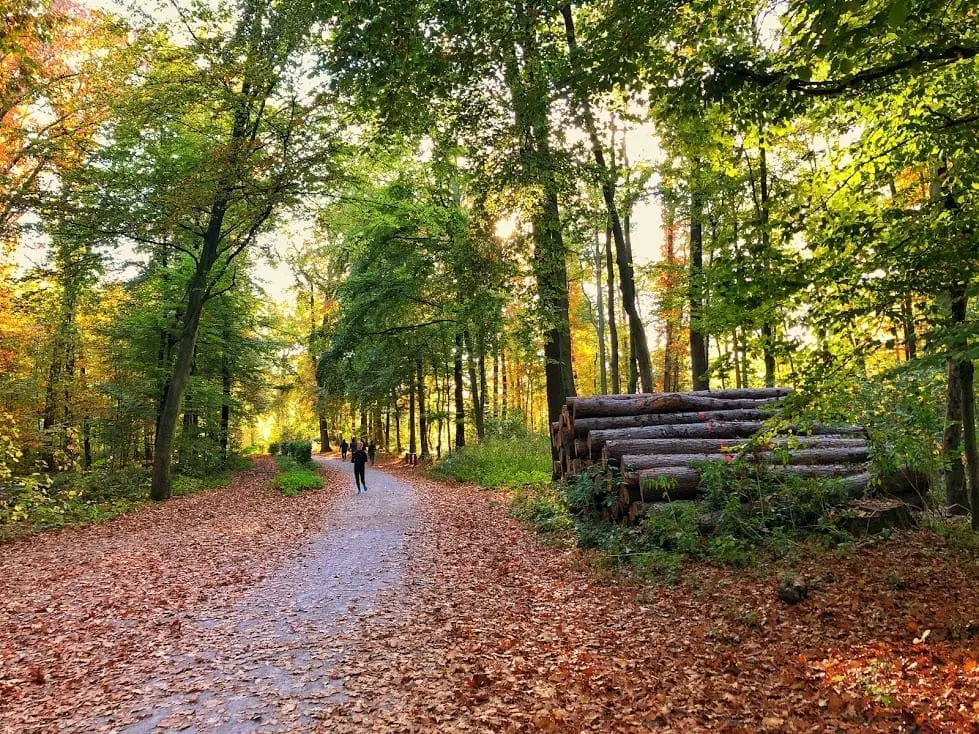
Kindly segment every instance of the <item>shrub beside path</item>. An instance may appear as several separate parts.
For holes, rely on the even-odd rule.
[[[267,486],[275,470],[266,459],[227,488],[176,500],[100,525],[27,538],[3,546],[0,563],[0,724],[3,731],[468,731],[649,731],[971,730],[979,710],[975,611],[979,597],[975,557],[952,551],[933,533],[918,530],[891,542],[860,548],[836,562],[815,558],[801,569],[819,582],[809,601],[792,607],[778,602],[771,572],[693,568],[679,586],[638,585],[596,571],[579,550],[549,546],[523,524],[507,516],[503,496],[472,487],[433,482],[411,469],[368,470],[369,493],[353,496],[349,466],[326,460],[327,488],[288,499]]]

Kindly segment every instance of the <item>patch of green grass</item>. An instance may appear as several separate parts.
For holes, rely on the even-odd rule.
[[[542,533],[565,533],[573,530],[574,525],[566,504],[561,496],[551,484],[529,484],[509,490],[509,510],[512,515],[536,525]]]
[[[545,436],[529,435],[524,437],[501,438],[491,438],[482,443],[466,446],[446,456],[431,470],[435,476],[474,484],[493,489],[545,484],[550,482],[552,468],[549,441]]]
[[[274,482],[275,487],[281,491],[285,496],[292,497],[297,496],[301,491],[317,489],[323,487],[323,479],[314,464],[303,464],[290,456],[277,456],[275,459],[279,472]]]

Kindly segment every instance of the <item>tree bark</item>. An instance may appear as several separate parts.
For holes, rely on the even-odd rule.
[[[460,448],[465,446],[465,413],[463,379],[463,333],[459,330],[455,335],[454,366],[454,395],[455,417],[455,447]],[[506,403],[506,391],[504,387],[504,407]]]
[[[629,399],[617,399],[606,397],[576,398],[567,402],[574,422],[582,418],[643,415],[653,413],[695,412],[717,410],[748,409],[762,409],[766,406],[771,406],[777,401],[777,397],[756,397],[732,398],[684,393],[664,393],[636,396]]]
[[[632,256],[627,245],[615,198],[615,170],[607,163],[587,93],[576,90],[585,128],[588,134],[594,159],[602,177],[601,189],[615,246],[624,308],[628,316],[632,353],[637,366],[643,390],[653,391],[652,370],[646,334],[638,310]],[[571,5],[564,5],[561,9],[564,21],[569,54],[573,61],[576,55],[577,46]]]
[[[416,420],[415,389],[416,389],[414,365],[413,363],[409,378],[409,453],[413,454],[417,453],[416,430],[415,432]]]
[[[219,430],[219,443],[223,463],[227,465],[229,457],[230,429],[232,378],[230,363],[227,355],[225,352],[222,357],[222,399]]]
[[[595,271],[597,300],[596,306],[598,321],[597,325],[599,374],[599,383],[600,393],[604,395],[608,393],[607,356],[606,350],[604,300],[602,278],[602,254],[598,229],[596,228],[594,233],[595,251]]]
[[[708,359],[706,349],[706,335],[703,329],[702,319],[703,239],[703,205],[700,194],[695,185],[691,193],[690,202],[690,260],[689,273],[690,277],[689,314],[690,323],[689,336],[692,384],[694,390],[709,390]]]
[[[612,251],[612,237],[611,226],[606,226],[605,255],[608,304],[608,317],[610,356],[611,389],[613,394],[621,394],[619,354],[619,341],[617,319],[615,303],[615,281]]]
[[[968,512],[970,503],[965,481],[965,468],[962,458],[962,419],[961,400],[962,394],[960,386],[959,363],[951,358],[948,365],[948,376],[945,426],[943,436],[942,452],[946,465],[944,476],[947,504],[954,514],[964,514]]]
[[[427,416],[425,400],[424,369],[423,360],[419,359],[416,361],[417,379],[418,411],[419,417],[420,458],[427,458],[429,455],[429,447],[427,425]]]
[[[616,461],[621,457],[630,454],[656,454],[715,453],[734,454],[751,441],[751,438],[663,438],[661,439],[619,439],[606,441],[602,450],[603,462]],[[790,438],[777,438],[759,445],[763,449],[777,448],[782,449],[866,449],[870,446],[865,438],[843,438],[823,436],[797,436]]]
[[[533,268],[542,312],[545,320],[544,337],[545,374],[549,421],[557,420],[566,398],[576,394],[572,365],[572,357],[566,252],[561,225],[553,158],[549,137],[549,90],[537,52],[539,41],[531,14],[518,6],[514,21],[514,45],[508,48],[505,63],[506,80],[511,92],[515,120],[521,143],[521,165],[528,180],[538,183],[542,190],[538,211],[532,218],[532,234],[534,243]]]
[[[668,413],[606,417],[581,418],[573,422],[574,436],[585,437],[591,430],[604,430],[659,425],[669,425],[689,423],[700,423],[708,421],[735,421],[739,420],[756,421],[763,421],[773,416],[772,412],[759,409],[733,409],[711,411]]]
[[[863,464],[868,461],[869,449],[865,446],[850,448],[800,449],[775,453],[766,451],[749,453],[744,456],[746,461],[773,465],[832,465]],[[624,454],[618,460],[620,467],[625,471],[639,470],[670,466],[693,466],[702,461],[731,461],[735,454],[717,453],[646,454]]]
[[[589,456],[600,457],[606,442],[615,440],[656,439],[751,438],[764,428],[764,424],[760,422],[738,421],[740,422],[716,422],[697,424],[685,424],[593,431],[588,434]],[[852,426],[817,425],[808,427],[812,435],[859,436],[866,432],[862,427]]]

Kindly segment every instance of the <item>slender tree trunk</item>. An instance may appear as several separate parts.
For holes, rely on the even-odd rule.
[[[477,336],[478,363],[479,383],[479,404],[478,411],[480,416],[478,437],[479,441],[485,440],[485,422],[487,398],[487,378],[485,353],[486,349],[484,333],[481,329]]]
[[[413,368],[409,377],[409,453],[413,454],[417,453],[417,448],[415,427],[416,423],[415,398],[415,376]]]
[[[505,350],[501,348],[500,355],[502,377],[501,396],[501,405],[502,417],[505,419],[508,413],[508,374]]]
[[[482,441],[485,435],[483,414],[481,406],[482,402],[481,384],[477,376],[478,357],[472,337],[467,329],[464,334],[468,355],[467,364],[469,377],[473,420],[477,436],[477,441]]]
[[[765,145],[761,145],[759,151],[760,203],[760,217],[763,257],[768,259],[770,251],[770,231],[769,200],[767,166],[767,155]],[[774,329],[771,319],[766,319],[761,328],[765,371],[765,387],[774,387],[776,382],[775,338]]]
[[[494,349],[493,360],[493,385],[492,408],[492,413],[495,418],[499,418],[499,370],[500,366],[499,351]]]
[[[177,355],[168,385],[156,436],[150,495],[153,500],[162,501],[169,498],[171,461],[176,434],[177,424],[184,395],[193,364],[200,321],[206,296],[207,278],[217,258],[218,243],[227,203],[218,201],[212,209],[211,220],[202,254],[188,287],[188,294],[181,332],[177,342]]]
[[[219,430],[219,443],[223,463],[227,465],[229,454],[230,422],[232,393],[232,380],[231,369],[227,354],[222,355],[222,399]]]
[[[455,333],[455,344],[453,369],[454,389],[455,423],[455,448],[462,448],[465,444],[465,413],[463,379],[463,335],[461,331]],[[504,391],[504,406],[506,400]]]
[[[628,316],[631,348],[642,380],[643,389],[653,391],[651,364],[645,330],[638,312],[632,257],[627,245],[615,198],[615,170],[606,162],[603,148],[587,93],[577,93],[578,103],[581,109],[583,121],[590,140],[593,157],[602,176],[601,188],[615,245],[624,308]],[[577,46],[571,6],[565,5],[560,9],[564,18],[567,42],[572,60],[576,57]],[[552,421],[557,419],[552,415],[548,415]]]
[[[663,284],[666,299],[672,300],[676,296],[672,293],[676,287],[674,276],[677,267],[676,246],[676,212],[672,196],[667,196],[664,205],[664,265],[666,269],[666,278]],[[663,375],[663,392],[676,392],[679,388],[674,379],[676,371],[676,332],[677,323],[676,309],[667,304],[663,308],[664,340]]]
[[[419,417],[419,428],[420,446],[421,450],[420,454],[420,458],[427,458],[430,454],[429,449],[427,425],[427,417],[425,400],[424,367],[422,359],[416,360],[417,378],[418,409]]]
[[[596,307],[598,319],[597,324],[599,373],[600,379],[600,393],[604,395],[608,394],[607,355],[606,353],[604,300],[602,278],[603,272],[602,253],[599,234],[597,226],[594,232],[595,251],[595,260],[596,293],[597,293]]]
[[[965,483],[965,469],[962,459],[962,393],[960,382],[959,362],[951,358],[948,365],[948,377],[945,426],[943,436],[943,454],[946,464],[944,475],[947,503],[953,513],[964,514],[969,510],[970,502]]]
[[[693,390],[709,390],[708,359],[706,348],[706,335],[703,329],[702,300],[703,258],[703,204],[700,193],[696,189],[691,193],[690,204],[690,291],[689,302],[690,317],[689,339]],[[695,163],[695,176],[699,170],[699,163]]]
[[[619,354],[619,341],[615,300],[615,282],[612,249],[612,235],[611,226],[606,226],[605,250],[607,291],[608,299],[608,318],[610,357],[611,388],[613,394],[621,394]]]
[[[960,363],[959,369],[964,452],[966,460],[966,472],[969,488],[970,507],[972,512],[971,525],[973,530],[979,531],[979,446],[977,446],[975,393],[974,376],[974,364],[971,359],[963,359]]]
[[[567,268],[567,252],[562,232],[553,157],[549,137],[549,89],[538,54],[539,41],[533,16],[521,8],[517,8],[514,19],[513,45],[508,48],[505,63],[506,80],[511,92],[515,119],[521,143],[521,164],[529,180],[539,183],[541,188],[539,207],[532,219],[532,236],[534,244],[533,267],[541,309],[545,318],[544,343],[545,370],[549,420],[557,420],[568,396],[576,396],[572,359]]]
[[[917,359],[917,337],[914,319],[914,315],[913,302],[910,294],[906,294],[902,302],[902,316],[904,339],[904,348],[906,361],[911,361]]]

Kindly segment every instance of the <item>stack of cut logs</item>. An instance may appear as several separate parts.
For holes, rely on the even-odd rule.
[[[841,477],[854,494],[862,493],[870,481],[866,433],[862,427],[850,425],[814,425],[798,431],[807,435],[778,438],[745,454],[744,447],[774,413],[779,400],[790,392],[782,388],[765,388],[569,398],[559,421],[552,423],[552,440],[555,450],[554,477],[571,479],[593,466],[600,466],[599,481],[605,482],[612,501],[608,512],[613,520],[631,521],[648,509],[648,503],[697,497],[700,477],[699,465],[706,461],[727,461],[742,453],[747,460],[766,464],[774,472],[811,477]]]

